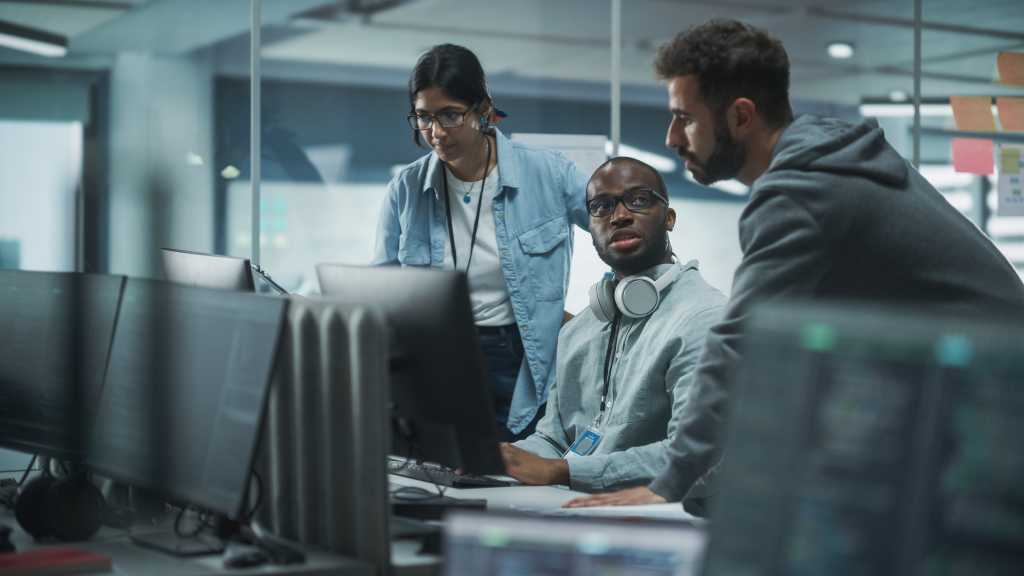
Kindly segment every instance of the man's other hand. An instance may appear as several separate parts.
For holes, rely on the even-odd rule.
[[[648,487],[642,486],[608,493],[596,494],[571,500],[563,506],[569,508],[603,506],[620,506],[653,504],[666,503],[665,499],[652,491]]]
[[[500,447],[507,474],[525,484],[533,485],[568,484],[569,480],[569,471],[567,462],[562,459],[543,458],[507,443],[502,443]]]

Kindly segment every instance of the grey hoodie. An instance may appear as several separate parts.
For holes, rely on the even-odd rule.
[[[740,358],[741,326],[752,303],[779,298],[812,298],[922,304],[965,312],[988,310],[1024,310],[1024,285],[1010,263],[975,225],[961,215],[885,141],[884,135],[873,120],[852,124],[837,120],[802,115],[785,129],[774,149],[769,169],[753,183],[748,204],[740,217],[739,234],[743,257],[734,277],[733,289],[724,319],[710,331],[686,408],[671,448],[668,468],[649,487],[667,500],[681,500],[718,456],[718,433],[727,404],[731,370]]]

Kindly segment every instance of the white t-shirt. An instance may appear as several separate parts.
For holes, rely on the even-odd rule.
[[[493,199],[498,190],[499,175],[497,164],[487,176],[483,193],[475,245],[471,263],[469,259],[473,227],[481,197],[480,190],[481,182],[464,182],[453,175],[449,169],[445,168],[456,250],[459,270],[466,271],[467,263],[471,266],[467,273],[470,292],[470,299],[476,326],[500,326],[516,323],[499,258],[495,225],[493,215]],[[450,242],[446,240],[444,268],[454,269]],[[469,203],[463,201],[469,191]]]

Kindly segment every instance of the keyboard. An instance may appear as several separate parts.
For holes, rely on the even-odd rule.
[[[483,475],[457,474],[449,468],[434,463],[419,463],[399,458],[389,457],[388,464],[388,473],[453,488],[471,488],[500,487],[516,485],[518,483]]]

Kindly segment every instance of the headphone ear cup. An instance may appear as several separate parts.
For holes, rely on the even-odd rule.
[[[15,516],[20,526],[36,540],[46,538],[53,534],[52,517],[48,514],[47,501],[50,489],[56,480],[48,474],[41,474],[30,481],[19,491],[15,506]]]
[[[89,539],[100,527],[105,503],[101,492],[83,473],[74,475],[56,480],[50,488],[46,505],[53,529],[53,535],[63,541],[79,541]]]
[[[634,276],[621,280],[615,290],[614,297],[615,303],[624,316],[631,318],[643,318],[652,314],[660,302],[660,291],[654,281],[644,276]]]
[[[597,319],[603,322],[610,322],[616,317],[616,308],[612,284],[607,279],[603,279],[591,286],[590,293],[590,307]]]

